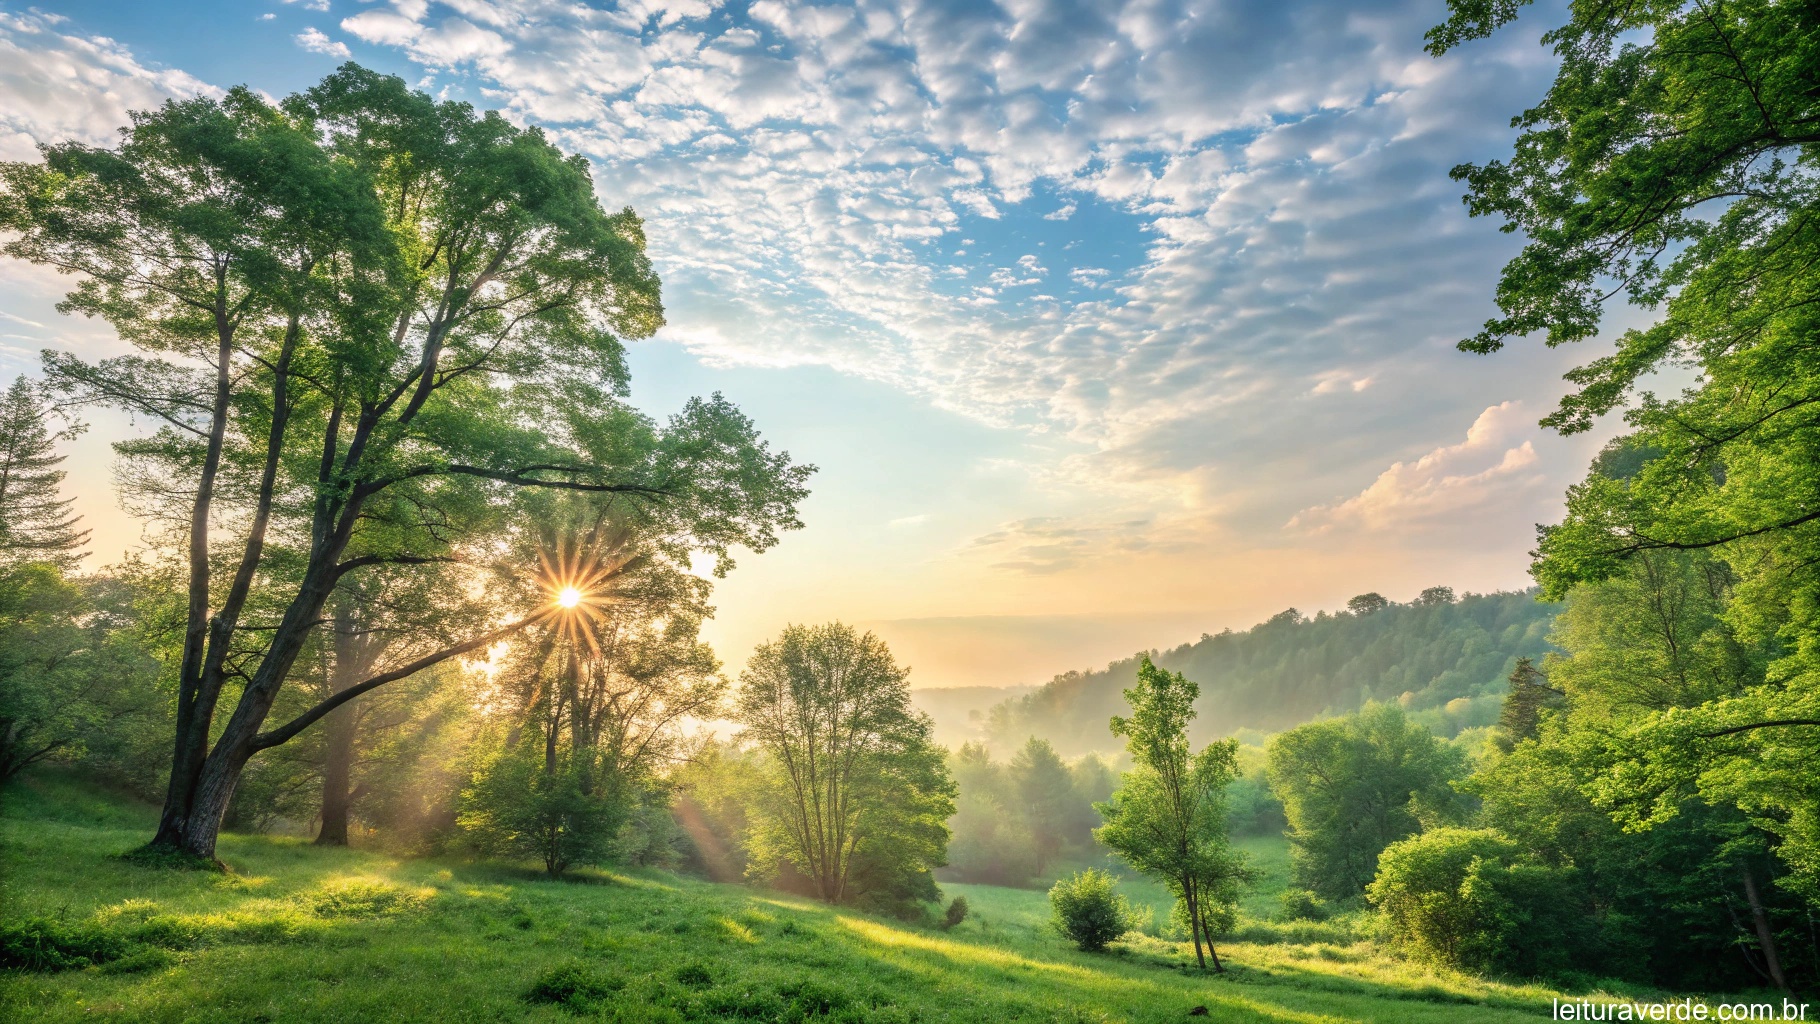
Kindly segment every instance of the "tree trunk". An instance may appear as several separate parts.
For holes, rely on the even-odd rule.
[[[1183,887],[1184,899],[1187,905],[1190,928],[1198,967],[1204,971],[1206,966],[1201,939],[1199,904],[1193,878],[1185,878]]]
[[[325,738],[325,759],[322,772],[321,827],[315,845],[348,846],[349,821],[353,799],[351,778],[358,724],[356,710],[349,704],[344,704],[329,713],[324,720]],[[360,635],[354,602],[359,599],[343,589],[337,592],[333,618],[334,638],[333,661],[328,681],[331,696],[345,691],[358,683],[370,669],[375,645]]]
[[[1780,964],[1777,948],[1765,908],[1762,904],[1754,875],[1746,864],[1742,870],[1742,877],[1755,928],[1770,979],[1784,995],[1792,994]]]
[[[1214,944],[1211,931],[1207,923],[1204,902],[1197,898],[1198,919],[1201,931],[1206,940],[1206,946],[1208,955],[1212,961],[1213,968],[1216,973],[1223,973],[1224,969]]]
[[[322,777],[321,826],[314,844],[326,846],[347,846],[351,808],[351,773],[356,733],[355,710],[351,705],[344,705],[331,712],[324,721],[326,748]]]
[[[223,329],[221,301],[216,310],[218,336],[215,392],[205,455],[192,508],[187,548],[189,575],[184,646],[180,669],[171,772],[159,826],[151,846],[182,849],[193,805],[193,796],[207,752],[209,726],[218,685],[211,688],[205,667],[206,643],[210,631],[208,546],[210,511],[224,442],[231,395],[232,329]]]
[[[265,657],[242,692],[233,713],[214,746],[202,764],[189,798],[189,812],[176,847],[187,854],[213,860],[218,836],[229,799],[247,761],[258,749],[257,736],[282,686],[327,600],[334,581],[334,560],[345,546],[345,537],[330,548],[329,556],[314,564],[274,633]]]

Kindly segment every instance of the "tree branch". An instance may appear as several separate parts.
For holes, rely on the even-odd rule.
[[[322,701],[285,725],[255,737],[251,744],[253,751],[262,750],[285,743],[344,703],[386,684],[407,677],[451,658],[487,646],[548,616],[550,612],[546,609],[485,634],[430,654],[398,668],[379,674],[352,686]]]
[[[656,497],[667,497],[672,493],[667,488],[636,484],[598,484],[572,480],[555,480],[528,475],[541,472],[584,473],[593,471],[593,467],[552,464],[540,464],[505,470],[457,464],[419,466],[364,486],[368,493],[374,493],[394,483],[417,477],[437,475],[469,475],[516,485],[582,491],[592,493],[633,493]]]
[[[1820,719],[1788,719],[1786,720],[1774,720],[1752,723],[1712,732],[1697,734],[1704,738],[1715,738],[1763,728],[1801,726],[1820,726]]]

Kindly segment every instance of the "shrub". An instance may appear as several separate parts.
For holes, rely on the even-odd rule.
[[[1084,951],[1098,951],[1130,929],[1131,915],[1128,900],[1116,891],[1113,876],[1103,871],[1088,868],[1071,878],[1058,881],[1049,892],[1055,928]]]
[[[958,894],[949,904],[944,914],[942,925],[944,930],[951,929],[964,921],[969,911],[969,906],[964,896]]]
[[[1572,871],[1528,862],[1518,845],[1493,829],[1440,828],[1390,845],[1380,859],[1378,874],[1367,890],[1369,900],[1383,912],[1392,940],[1418,959],[1476,972],[1495,971],[1526,976],[1562,972],[1591,949]]]
[[[1330,906],[1315,893],[1309,889],[1291,888],[1282,892],[1279,896],[1279,910],[1273,919],[1280,922],[1303,921],[1324,921],[1330,916]]]
[[[538,857],[553,878],[575,865],[607,863],[625,816],[623,807],[593,783],[585,757],[566,758],[554,771],[546,771],[541,740],[529,736],[518,747],[498,752],[481,764],[462,793],[458,823],[478,851],[505,857]]]

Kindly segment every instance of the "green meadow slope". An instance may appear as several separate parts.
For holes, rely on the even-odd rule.
[[[1186,1021],[1199,1005],[1216,1021],[1517,1022],[1548,1013],[1552,991],[1413,969],[1363,944],[1298,943],[1257,924],[1223,951],[1234,969],[1223,978],[1191,972],[1183,947],[1148,938],[1101,955],[1078,953],[1047,929],[1044,893],[953,884],[976,908],[970,919],[948,933],[739,886],[707,884],[660,872],[586,873],[572,881],[549,881],[533,870],[453,860],[402,860],[371,852],[319,849],[290,838],[228,836],[221,845],[230,873],[189,872],[134,866],[115,857],[145,838],[151,813],[56,783],[27,781],[0,812],[5,873],[0,906],[9,959],[28,954],[35,921],[106,962],[54,971],[0,970],[0,1018],[24,1021],[244,1022],[521,1021]]]

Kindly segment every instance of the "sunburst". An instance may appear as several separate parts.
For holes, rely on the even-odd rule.
[[[582,534],[555,536],[540,547],[540,581],[549,595],[550,605],[558,629],[574,650],[585,648],[591,655],[601,655],[596,629],[607,619],[610,607],[621,602],[613,583],[635,560],[635,551],[627,533],[600,524]]]

